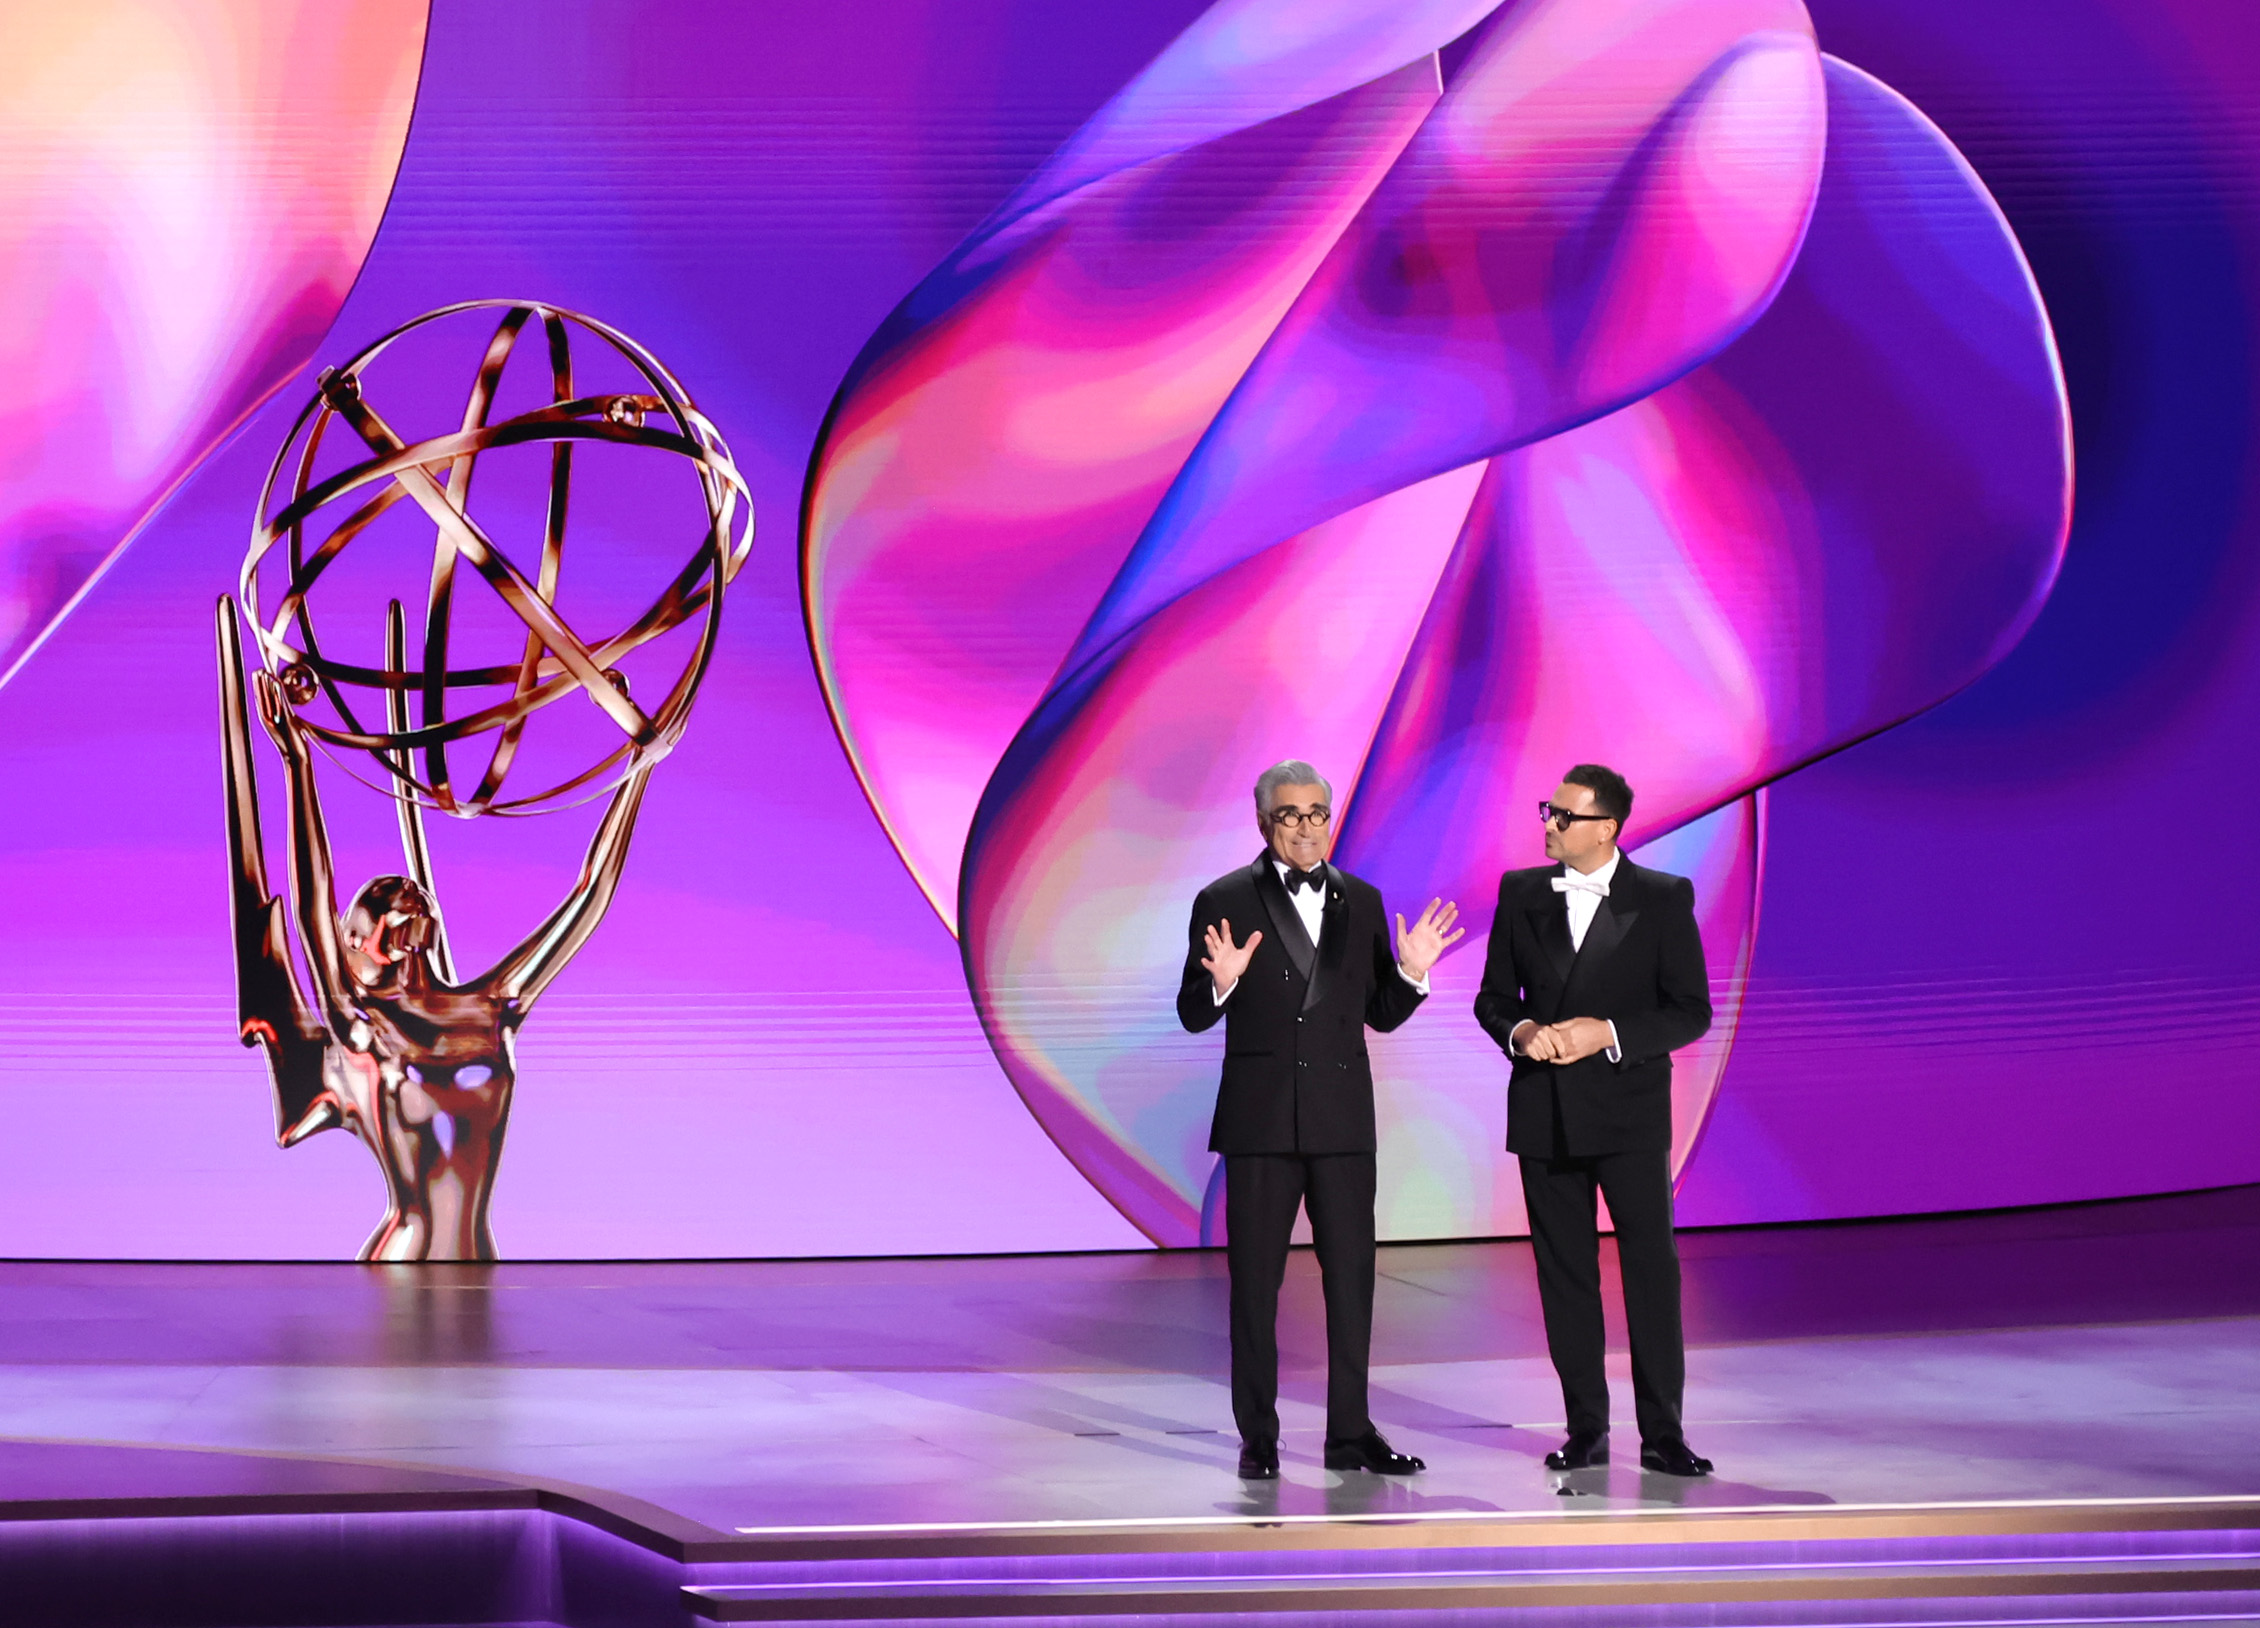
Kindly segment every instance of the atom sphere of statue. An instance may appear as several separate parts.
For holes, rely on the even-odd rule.
[[[616,891],[651,769],[679,741],[717,638],[724,589],[748,556],[754,528],[749,494],[718,432],[650,352],[600,321],[528,301],[477,301],[433,311],[386,334],[322,378],[270,468],[241,579],[241,612],[260,661],[247,680],[235,600],[219,601],[218,643],[240,1037],[267,1054],[281,1146],[344,1127],[376,1155],[388,1208],[359,1254],[367,1260],[493,1260],[489,1209],[514,1086],[516,1033],[531,1007],[597,927]],[[426,811],[469,817],[545,813],[610,794],[568,896],[484,973],[458,975],[434,878]],[[561,609],[577,457],[615,459],[664,457],[688,473],[671,500],[693,542],[688,559],[655,574],[653,589],[589,636],[590,611]],[[395,800],[405,871],[368,880],[341,912],[316,768],[319,755]],[[669,497],[641,464],[581,526],[611,551],[582,573],[614,593],[671,522]],[[284,766],[289,904],[268,889],[252,743],[253,709]],[[378,403],[376,385],[426,384],[457,353],[475,360],[458,418],[408,431],[417,401]],[[517,471],[488,477],[473,507],[474,473],[516,449]],[[547,367],[509,367],[534,332]],[[403,599],[422,599],[414,651]],[[512,552],[511,521],[539,541]],[[393,366],[406,353],[423,357],[421,372]]]

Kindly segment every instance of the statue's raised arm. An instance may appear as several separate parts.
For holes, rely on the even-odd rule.
[[[327,1030],[305,999],[291,961],[284,902],[272,894],[267,881],[240,640],[233,600],[221,598],[217,620],[228,838],[232,860],[231,909],[241,1041],[264,1049],[275,1092],[277,1142],[286,1147],[340,1123],[339,1107],[324,1078],[330,1041]]]
[[[330,1035],[354,1051],[364,1051],[369,1045],[369,1025],[346,964],[329,837],[319,795],[312,748],[274,674],[260,670],[252,675],[252,689],[262,720],[283,761],[289,814],[287,849],[291,897],[306,961],[315,981]]]
[[[510,1004],[520,1019],[596,929],[613,899],[623,873],[629,842],[655,759],[642,759],[614,794],[592,840],[573,888],[549,917],[477,983],[494,998]]]

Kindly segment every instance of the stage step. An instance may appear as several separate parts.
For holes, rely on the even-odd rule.
[[[1142,1617],[1178,1628],[1223,1628],[1256,1617],[1268,1628],[1392,1627],[1413,1619],[1464,1628],[1781,1628],[1823,1624],[1886,1628],[2260,1622],[2260,1500],[2220,1498],[1598,1512],[1589,1515],[1433,1510],[1385,1516],[1300,1516],[790,1528],[726,1537],[699,1529],[664,1532],[556,1489],[445,1490],[172,1501],[173,1508],[0,1507],[0,1628],[436,1628],[691,1628],[703,1621],[830,1624],[1113,1621]]]
[[[1378,1576],[1042,1581],[1007,1579],[889,1585],[712,1585],[684,1589],[686,1605],[706,1620],[742,1622],[904,1622],[970,1618],[1323,1613],[1331,1618],[1377,1612],[1757,1604],[1783,1602],[1901,1602],[1911,1600],[2080,1598],[2105,1609],[2053,1621],[2191,1620],[2190,1596],[2243,1596],[2221,1620],[2253,1620],[2246,1612],[2260,1607],[2260,1565],[2163,1565],[2066,1570],[1978,1567],[1873,1570],[1752,1568],[1623,1576],[1600,1575],[1535,1577],[1515,1572],[1447,1577]],[[2149,1609],[2129,1597],[2168,1596]]]
[[[1705,1624],[2260,1621],[2260,1529],[2249,1506],[2184,1522],[2141,1519],[2041,1520],[2021,1531],[2003,1520],[1891,1522],[1846,1513],[1799,1520],[1769,1538],[1761,1524],[1636,1520],[1572,1532],[1560,1525],[1460,1536],[1428,1531],[1310,1530],[1260,1533],[1181,1532],[1147,1546],[1002,1545],[829,1559],[810,1554],[687,1582],[682,1602],[697,1617],[716,1622],[911,1623],[973,1618],[1308,1617],[1334,1623],[1389,1612],[1515,1613],[1517,1621],[1681,1623],[1692,1609]]]

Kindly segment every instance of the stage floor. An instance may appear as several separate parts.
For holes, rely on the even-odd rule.
[[[2260,1187],[2045,1211],[1686,1235],[1690,1438],[1720,1469],[1703,1483],[1644,1475],[1633,1467],[1549,1477],[1539,1460],[1561,1435],[1559,1395],[1545,1357],[1525,1243],[1385,1247],[1376,1315],[1374,1417],[1429,1472],[1402,1482],[1321,1469],[1321,1349],[1316,1267],[1297,1251],[1282,1311],[1284,1481],[1255,1489],[1234,1478],[1220,1255],[1160,1254],[956,1260],[427,1267],[30,1263],[0,1266],[0,1503],[446,1491],[527,1485],[564,1491],[687,1541],[784,1530],[1447,1512],[1882,1505],[2260,1496]]]

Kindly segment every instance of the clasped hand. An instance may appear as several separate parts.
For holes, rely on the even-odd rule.
[[[1535,1060],[1560,1064],[1572,1063],[1607,1050],[1611,1044],[1611,1026],[1603,1019],[1579,1017],[1535,1028],[1521,1038],[1519,1043],[1522,1054]]]

